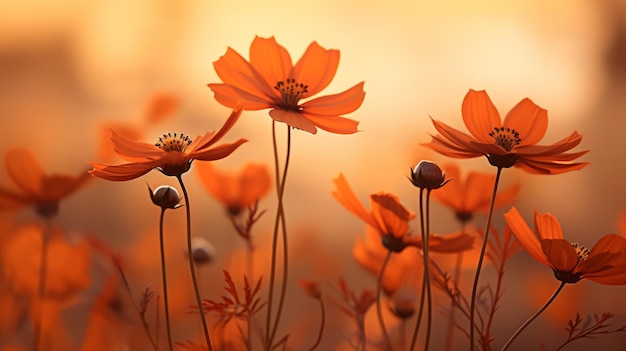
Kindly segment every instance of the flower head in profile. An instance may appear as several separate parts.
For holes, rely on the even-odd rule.
[[[431,194],[432,198],[453,210],[458,220],[464,223],[470,220],[476,212],[487,212],[491,199],[492,194],[491,190],[495,181],[495,175],[488,173],[472,171],[463,176],[458,165],[454,164],[449,164],[444,167],[447,175],[451,180],[445,186]],[[517,183],[503,189],[497,193],[494,206],[495,210],[511,204],[517,199],[521,186]]]
[[[262,38],[256,36],[250,47],[250,58],[247,62],[240,54],[230,48],[214,65],[217,74],[223,82],[208,85],[214,93],[216,101],[226,106],[233,107],[243,98],[245,110],[258,110],[270,108],[270,116],[276,121],[285,123],[292,127],[315,134],[318,128],[334,133],[349,134],[357,132],[358,122],[341,116],[354,111],[362,104],[365,95],[362,82],[341,93],[308,99],[325,89],[333,78],[338,66],[340,54],[338,50],[325,49],[315,42],[310,44],[301,58],[293,66],[291,57],[285,48],[277,43],[274,37]]]
[[[76,175],[62,174],[48,174],[44,172],[34,155],[28,149],[16,148],[5,152],[5,165],[10,178],[16,186],[15,190],[0,187],[0,210],[16,210],[33,205],[39,215],[46,217],[55,215],[58,210],[59,202],[82,187],[90,178],[86,170],[82,173]]]
[[[115,152],[128,163],[120,165],[109,165],[98,163],[91,163],[93,168],[90,172],[93,176],[112,181],[125,181],[137,178],[156,168],[167,176],[179,176],[188,171],[193,160],[210,161],[221,159],[228,156],[247,140],[240,139],[233,143],[226,143],[216,146],[215,145],[232,127],[238,119],[242,111],[241,105],[234,109],[225,123],[218,132],[208,132],[193,139],[181,133],[165,133],[156,144],[151,144],[130,140],[112,130],[112,140]]]
[[[208,192],[225,206],[230,214],[234,215],[238,215],[245,209],[255,204],[255,202],[265,196],[269,192],[271,185],[270,173],[267,167],[263,164],[249,163],[245,165],[236,173],[231,173],[219,170],[218,168],[209,163],[201,163],[196,167],[196,171],[201,183]]]
[[[433,150],[450,157],[463,158],[470,158],[486,156],[491,164],[500,168],[519,167],[531,173],[546,174],[556,174],[581,169],[589,163],[585,162],[572,162],[589,151],[567,152],[579,144],[583,137],[575,131],[565,138],[551,145],[536,145],[542,139],[547,131],[548,121],[547,111],[533,103],[530,99],[526,98],[521,101],[501,120],[498,112],[485,91],[478,91],[470,90],[465,97],[462,104],[462,114],[463,120],[471,135],[457,130],[437,120],[432,120],[436,129],[440,134],[432,136],[431,142],[425,145]]]
[[[422,247],[421,237],[409,235],[409,221],[415,217],[414,213],[406,209],[400,202],[397,196],[389,193],[381,192],[370,195],[371,205],[371,210],[367,211],[365,207],[356,196],[344,176],[340,174],[334,181],[336,187],[331,193],[339,203],[370,226],[375,229],[382,239],[383,246],[394,252],[400,252],[408,246]],[[458,252],[472,248],[474,238],[462,233],[458,235],[429,235],[429,249],[438,252]]]
[[[514,207],[504,215],[506,222],[524,250],[536,260],[552,269],[557,279],[566,283],[575,283],[584,278],[601,284],[612,285],[626,285],[626,238],[613,234],[604,235],[590,250],[575,242],[573,243],[563,239],[563,233],[559,222],[554,216],[548,213],[542,214],[535,212],[535,222],[536,234],[531,230],[517,209]]]

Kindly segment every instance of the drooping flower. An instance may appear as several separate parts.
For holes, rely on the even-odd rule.
[[[293,66],[291,57],[285,48],[277,43],[274,37],[262,38],[256,36],[251,45],[249,62],[233,49],[228,48],[225,54],[214,65],[217,74],[223,83],[208,84],[219,103],[232,108],[243,98],[244,110],[258,110],[271,108],[270,115],[274,120],[285,123],[292,127],[315,134],[318,128],[334,133],[349,134],[357,132],[358,122],[341,116],[354,111],[362,104],[365,95],[362,82],[341,93],[318,97],[300,102],[317,94],[329,85],[335,74],[338,66],[340,54],[338,50],[325,49],[315,42],[310,44],[301,58]]]
[[[72,194],[85,184],[90,178],[86,170],[82,173],[77,175],[61,174],[48,174],[44,172],[34,155],[28,149],[16,148],[5,152],[5,163],[8,175],[16,186],[14,191],[0,186],[0,210],[17,210],[29,206],[34,206],[38,214],[45,216],[51,216],[57,213],[59,204],[62,199]]]
[[[214,146],[232,127],[238,119],[242,111],[241,106],[237,106],[232,112],[221,129],[217,132],[208,132],[192,140],[187,135],[180,133],[165,133],[155,145],[137,141],[130,140],[112,130],[112,141],[114,145],[115,152],[122,158],[130,162],[122,165],[109,165],[92,162],[93,169],[89,172],[97,177],[112,181],[125,181],[137,178],[156,168],[167,176],[179,176],[188,171],[193,160],[210,161],[221,159],[228,156],[247,140],[242,138],[233,143],[225,143],[218,146]]]
[[[235,215],[240,214],[242,210],[246,209],[269,192],[271,185],[271,180],[269,171],[265,165],[253,163],[249,163],[243,166],[239,172],[235,174],[221,171],[209,163],[201,163],[196,168],[196,173],[205,189],[225,206],[230,214]]]
[[[468,172],[466,176],[462,176],[460,168],[455,164],[449,164],[444,167],[446,174],[451,180],[445,186],[431,193],[433,199],[445,205],[454,211],[457,218],[462,222],[466,222],[472,218],[475,213],[480,212],[487,212],[491,199],[493,186],[495,179],[495,175],[488,173],[473,171]],[[494,209],[498,209],[511,204],[516,200],[521,186],[517,183],[499,191],[496,196]]]
[[[400,202],[398,197],[393,194],[382,192],[371,195],[371,210],[367,211],[363,204],[358,199],[342,173],[337,178],[333,179],[336,188],[331,192],[335,199],[347,209],[377,231],[381,238],[384,246],[391,251],[400,252],[408,246],[422,247],[421,237],[409,235],[409,221],[415,217],[414,213],[406,209]],[[473,238],[464,233],[450,235],[439,235],[431,234],[429,238],[429,250],[440,252],[457,252],[469,249],[473,246]]]
[[[575,242],[573,243],[563,239],[563,233],[559,222],[552,214],[535,212],[535,234],[529,227],[517,209],[514,207],[504,215],[506,222],[519,242],[526,252],[539,262],[551,268],[554,272],[556,279],[566,283],[575,283],[584,278],[601,284],[612,285],[626,285],[626,238],[613,234],[604,235],[590,250]]]
[[[462,106],[462,116],[465,124],[471,135],[467,134],[434,119],[432,121],[436,129],[440,134],[432,136],[432,140],[426,146],[446,156],[460,158],[470,158],[486,156],[491,164],[497,167],[506,168],[517,166],[531,173],[546,174],[556,174],[581,169],[586,166],[588,162],[572,162],[589,151],[567,153],[581,142],[583,136],[575,131],[565,138],[551,145],[537,145],[547,132],[548,120],[547,111],[526,98],[521,101],[501,120],[498,112],[485,91],[470,90],[464,98]]]

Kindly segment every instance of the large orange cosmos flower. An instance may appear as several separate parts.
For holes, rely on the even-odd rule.
[[[271,180],[269,171],[265,165],[253,163],[246,164],[237,174],[233,174],[221,171],[209,163],[202,163],[197,166],[196,173],[205,189],[225,206],[230,214],[237,215],[243,210],[255,204],[256,201],[267,194],[271,185]]]
[[[77,175],[59,174],[46,174],[33,154],[27,149],[16,148],[5,152],[5,163],[8,175],[18,189],[13,191],[0,186],[0,210],[16,210],[28,206],[34,206],[40,215],[47,216],[56,214],[60,200],[68,196],[84,185],[86,181],[90,178],[86,170],[82,173]]]
[[[208,132],[201,136],[196,137],[193,141],[187,136],[181,133],[168,133],[163,135],[155,145],[137,141],[130,140],[112,130],[112,140],[115,152],[122,158],[130,162],[122,165],[107,165],[99,163],[90,163],[94,168],[89,172],[97,177],[113,181],[125,181],[137,178],[147,173],[153,169],[157,169],[167,176],[179,176],[188,171],[193,160],[210,161],[221,159],[229,155],[247,140],[242,138],[233,143],[226,143],[212,148],[232,127],[238,119],[242,111],[242,107],[238,106],[232,112],[221,129],[217,132]]]
[[[365,95],[362,82],[339,94],[317,97],[301,104],[301,100],[311,97],[323,90],[332,80],[337,70],[340,54],[338,50],[326,50],[315,42],[310,44],[298,62],[294,66],[287,50],[276,42],[275,37],[263,38],[256,36],[251,45],[249,62],[231,48],[213,65],[223,84],[208,84],[218,102],[229,107],[234,107],[240,99],[244,99],[244,109],[251,110],[272,109],[269,113],[274,120],[286,123],[290,126],[315,134],[318,128],[334,133],[345,134],[356,133],[358,122],[340,116],[354,111],[361,105]]]
[[[393,194],[382,192],[370,195],[371,209],[369,213],[352,190],[344,176],[341,174],[333,180],[336,188],[331,192],[335,199],[347,209],[376,230],[381,237],[384,246],[389,250],[400,253],[405,247],[410,246],[422,247],[422,238],[417,236],[409,236],[409,221],[415,217],[414,213],[406,209],[400,202],[397,196]],[[459,252],[472,248],[474,238],[464,233],[450,235],[439,235],[431,234],[429,238],[429,249],[438,252]]]
[[[548,213],[542,214],[535,212],[535,221],[536,235],[528,226],[517,209],[513,207],[510,211],[504,214],[505,220],[521,245],[535,260],[552,268],[557,279],[566,283],[574,283],[585,278],[601,284],[612,285],[626,285],[626,238],[613,234],[609,234],[602,237],[590,250],[576,243],[571,243],[563,239],[563,233],[559,222],[554,216]]]
[[[444,167],[447,176],[450,180],[446,185],[431,194],[433,199],[447,206],[455,212],[457,219],[464,223],[470,220],[476,212],[487,212],[491,199],[492,194],[491,190],[495,181],[495,175],[487,173],[471,171],[464,176],[461,175],[461,171],[458,165],[454,164],[449,164]],[[520,184],[516,183],[498,192],[494,206],[495,209],[501,208],[514,202],[518,195],[520,188]]]
[[[545,135],[548,123],[547,111],[534,104],[530,99],[526,98],[519,102],[506,116],[502,122],[498,112],[485,91],[478,91],[470,90],[464,98],[462,106],[462,116],[465,124],[471,135],[459,131],[439,121],[432,119],[433,123],[440,135],[432,136],[432,141],[425,145],[438,152],[450,157],[463,158],[472,158],[482,156],[486,156],[492,165],[502,168],[508,168],[514,165],[532,173],[547,174],[554,174],[581,169],[589,163],[584,162],[571,162],[589,151],[566,153],[581,142],[583,136],[575,131],[562,140],[551,145],[536,145]]]

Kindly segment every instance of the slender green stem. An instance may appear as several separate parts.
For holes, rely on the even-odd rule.
[[[390,259],[392,254],[392,250],[389,250],[383,262],[378,276],[377,283],[377,288],[376,303],[377,311],[379,322],[384,339],[387,350],[393,350],[391,340],[387,331],[382,313],[381,298],[382,286],[382,282],[385,270]]]
[[[182,176],[178,175],[177,178],[184,196],[186,215],[187,243],[188,258],[196,301],[198,307],[203,329],[204,334],[208,350],[213,351],[211,340],[205,314],[202,303],[195,271],[195,265],[192,254],[191,235],[191,218],[190,207],[187,190],[182,179]]]
[[[421,323],[423,312],[423,308],[425,300],[426,292],[426,285],[424,280],[423,282],[421,291],[420,302],[418,312],[417,319],[411,343],[410,350],[413,351],[415,347]],[[420,188],[419,197],[419,204],[420,224],[420,228],[422,235],[422,237],[426,230],[425,227],[425,221],[423,207],[423,188]]]
[[[275,121],[272,121],[272,134],[273,142],[274,162],[278,203],[273,232],[271,261],[268,306],[266,320],[265,350],[270,351],[277,331],[286,293],[288,269],[288,253],[286,225],[283,202],[283,198],[290,157],[291,131],[287,124],[287,147],[283,171],[281,176],[276,138]],[[281,293],[277,309],[276,317],[272,325],[272,313],[275,281],[276,277],[276,268],[278,235],[279,227],[282,229],[283,249],[283,278],[281,288]]]
[[[162,208],[160,216],[159,225],[160,252],[161,260],[162,277],[163,285],[164,306],[166,325],[168,340],[168,344],[170,351],[173,351],[173,347],[170,322],[167,284],[166,273],[166,268],[164,248],[164,237],[163,228],[164,220],[165,208]]]
[[[530,324],[550,305],[555,299],[563,288],[567,282],[562,282],[553,294],[544,305],[529,318],[523,325],[518,328],[515,332],[509,339],[502,348],[501,351],[506,351],[517,337],[524,331],[526,327]]]
[[[42,341],[42,325],[44,316],[45,296],[45,287],[47,271],[48,242],[53,233],[52,222],[47,219],[44,223],[44,227],[42,230],[42,240],[39,275],[38,291],[39,307],[38,315],[35,319],[34,324],[33,349],[37,351],[41,349]]]
[[[321,341],[325,325],[325,307],[322,299],[321,296],[318,300],[320,305],[321,317],[321,322],[320,327],[317,338],[314,344],[308,351],[312,351],[316,349],[319,345]]]
[[[474,344],[475,332],[474,327],[475,323],[474,320],[476,305],[476,298],[480,274],[484,259],[491,223],[497,191],[502,169],[501,167],[497,167],[497,171],[491,198],[483,235],[483,239],[480,253],[473,284],[470,305],[470,351],[474,351],[475,347]]]

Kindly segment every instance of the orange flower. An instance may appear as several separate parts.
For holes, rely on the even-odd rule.
[[[238,174],[233,174],[222,172],[209,163],[202,163],[197,166],[196,170],[202,184],[209,193],[225,205],[230,214],[237,215],[244,209],[255,204],[256,201],[267,194],[271,185],[271,181],[269,171],[265,165],[251,163],[247,164],[240,170]]]
[[[537,261],[552,268],[557,279],[566,283],[574,283],[585,278],[601,284],[612,285],[626,285],[626,256],[622,253],[626,252],[626,238],[613,234],[604,235],[590,250],[576,243],[571,243],[563,239],[562,229],[557,219],[549,213],[541,214],[535,211],[535,226],[537,234],[536,236],[526,223],[517,209],[514,207],[504,215],[506,222],[524,249]]]
[[[318,128],[334,133],[345,134],[356,133],[358,122],[340,116],[354,111],[361,105],[365,95],[362,82],[339,94],[318,97],[301,103],[301,99],[306,99],[320,92],[330,83],[336,72],[340,55],[338,50],[326,50],[315,42],[311,43],[299,61],[294,66],[287,50],[276,42],[275,37],[263,38],[256,36],[251,45],[249,62],[231,48],[213,65],[223,83],[208,84],[219,103],[233,108],[240,99],[244,99],[244,109],[251,110],[272,109],[269,113],[274,120],[286,123],[290,126],[315,134]]]
[[[492,189],[495,181],[495,175],[487,173],[470,171],[465,177],[461,176],[460,168],[455,164],[449,164],[445,166],[446,176],[452,180],[445,186],[431,193],[432,198],[452,209],[455,213],[457,218],[462,222],[469,221],[475,213],[481,211],[486,213],[490,203],[492,193],[490,189]],[[520,188],[520,184],[515,184],[498,192],[494,206],[495,209],[503,207],[514,202],[518,195]]]
[[[589,163],[585,162],[571,162],[589,151],[585,151],[570,153],[566,152],[579,145],[583,136],[575,132],[558,142],[551,145],[536,145],[545,135],[548,123],[547,111],[534,104],[530,99],[526,98],[519,102],[507,115],[503,122],[498,112],[485,91],[478,91],[470,90],[464,98],[462,106],[462,114],[464,122],[471,135],[464,133],[436,120],[432,120],[435,127],[440,134],[433,136],[431,142],[425,145],[436,151],[449,157],[464,158],[473,158],[485,155],[491,164],[497,167],[506,168],[517,166],[531,173],[546,174],[554,174],[581,169]]]
[[[43,216],[50,216],[56,214],[60,200],[70,195],[81,187],[90,178],[87,172],[78,175],[56,174],[45,174],[35,157],[29,150],[19,148],[10,150],[5,153],[5,163],[8,175],[17,187],[17,191],[0,187],[0,210],[16,210],[28,206],[34,205],[38,213]]]
[[[112,140],[117,155],[130,162],[122,165],[107,165],[99,163],[91,163],[94,169],[89,172],[97,177],[113,181],[125,181],[134,179],[147,173],[153,169],[157,169],[167,176],[179,176],[188,171],[193,160],[210,161],[221,159],[229,155],[247,140],[242,138],[233,143],[227,143],[212,148],[232,127],[238,119],[242,110],[240,105],[233,111],[221,129],[217,132],[208,132],[192,141],[189,137],[181,133],[168,133],[163,135],[155,145],[130,140],[112,130]]]
[[[381,237],[385,248],[395,252],[401,252],[405,247],[410,246],[422,247],[422,241],[420,237],[414,236],[409,236],[409,229],[408,222],[415,217],[414,213],[406,209],[399,201],[398,197],[392,194],[381,192],[371,195],[371,209],[369,213],[353,192],[344,176],[340,174],[334,181],[336,188],[332,193],[336,200],[347,209],[376,230]],[[437,235],[431,234],[429,238],[429,249],[438,252],[457,252],[466,250],[471,248],[473,244],[473,237],[463,233],[452,235]]]

